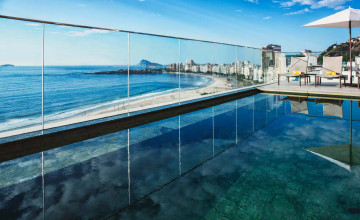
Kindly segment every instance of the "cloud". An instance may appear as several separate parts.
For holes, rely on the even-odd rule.
[[[297,11],[292,12],[284,14],[285,15],[295,15],[307,13],[312,11],[307,8],[304,9]]]
[[[24,24],[28,26],[32,26],[37,27],[42,25],[39,23],[26,23]]]
[[[137,0],[140,2],[144,2],[146,0]]]
[[[272,18],[273,17],[268,16],[263,18],[264,20],[268,20]]]
[[[104,34],[110,32],[106,30],[90,29],[86,29],[88,30],[80,31],[70,31],[66,34],[69,36],[73,36],[80,37],[87,36],[91,34],[98,33]]]
[[[345,9],[345,6],[337,6],[333,9],[337,10],[341,10]]]
[[[283,1],[273,0],[274,3],[278,3],[279,4],[283,7],[291,7],[297,5],[308,6],[312,9],[316,9],[325,7],[330,8],[337,10],[343,9],[344,8],[344,4],[352,0],[289,0]]]
[[[240,9],[238,9],[234,11],[238,12],[242,12],[244,11]]]
[[[243,0],[245,1],[253,3],[258,4],[258,0]]]

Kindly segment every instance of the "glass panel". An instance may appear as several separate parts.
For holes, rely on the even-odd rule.
[[[237,124],[236,117],[236,101],[235,101],[223,104],[213,107],[214,109],[214,130],[215,154],[219,153],[220,152],[230,146],[234,145],[236,142],[236,128]]]
[[[130,133],[129,137],[130,143],[130,152],[131,200],[131,204],[133,204],[144,196],[152,192],[157,190],[168,183],[179,175],[179,121],[178,117],[172,118],[130,129]]]
[[[277,96],[277,105],[278,107],[277,112],[277,116],[281,117],[282,116],[286,114],[286,109],[285,111],[286,106],[285,108],[286,104],[285,106],[286,103],[281,100],[285,97],[283,96]]]
[[[179,40],[171,38],[156,37],[147,35],[130,34],[130,87],[130,101],[129,105],[130,111],[137,111],[162,105],[178,104],[179,100],[179,77],[176,68],[176,64],[179,60]]]
[[[181,132],[181,163],[181,167],[182,173],[184,173],[199,165],[205,161],[213,156],[213,137],[213,108],[207,108],[199,111],[186,114],[180,116]]]
[[[128,37],[126,33],[113,32],[101,30],[78,28],[54,25],[45,25],[45,91],[44,97],[45,117],[45,128],[50,128],[87,121],[119,114],[127,113],[127,83],[128,79],[127,72]]]
[[[253,84],[258,84],[261,77],[261,66],[258,60],[260,59],[257,56],[256,50],[254,49],[242,47],[237,47],[237,59],[236,63],[237,77],[238,81],[237,83],[237,87],[240,88],[251,86],[255,85]]]
[[[3,30],[0,35],[0,70],[0,138],[13,135],[32,132],[41,130],[42,101],[42,30],[42,24],[29,22],[6,20],[8,19],[0,19],[0,29]]]
[[[278,74],[282,74],[287,73],[286,62],[286,58],[285,53],[277,52],[278,51],[273,51],[268,53],[272,53],[273,61],[273,66],[270,70],[269,68],[267,74],[267,83],[273,83],[278,81]]]
[[[114,219],[205,219],[223,219],[223,213],[215,212],[216,208],[216,203],[223,201],[225,193],[231,189],[234,184],[244,179],[237,180],[244,174],[244,166],[248,165],[247,156],[251,154],[240,151],[232,148],[219,156],[209,161],[205,161],[202,165],[164,186],[159,190],[153,192],[144,199],[133,205],[129,208],[119,213]],[[233,219],[233,217],[228,218]]]
[[[254,102],[254,132],[259,130],[263,128],[267,123],[267,106],[266,101],[267,95],[262,94],[258,94],[258,95],[253,96]]]
[[[214,83],[212,77],[212,44],[208,43],[186,40],[181,40],[181,62],[180,66],[181,76],[181,89],[180,98],[181,102],[188,101],[193,99],[209,97],[213,96],[213,85]]]
[[[259,49],[247,48],[252,51],[250,53],[252,54],[251,61],[249,62],[253,63],[253,70],[254,80],[254,84],[260,84],[264,83],[264,72],[262,69],[262,50]]]
[[[127,130],[115,133],[65,146],[44,152],[45,212],[45,218],[52,219],[66,219],[73,218],[98,219],[106,216],[113,211],[127,206],[129,202],[128,181]]]
[[[262,50],[262,67],[264,75],[263,82],[266,83],[270,82],[272,76],[274,76],[275,66],[275,61],[274,56],[275,58],[275,52],[273,51]]]
[[[242,140],[252,133],[253,133],[254,113],[253,109],[254,111],[253,105],[254,105],[253,101],[253,97],[249,97],[237,100],[236,99],[237,107],[237,135],[238,141]]]
[[[1,219],[42,219],[43,215],[43,199],[42,176],[42,162],[41,153],[39,153],[13,160],[0,163],[0,216]]]
[[[272,95],[268,95],[266,98],[266,121],[268,125],[270,123],[279,117],[277,115],[277,107],[278,109],[277,102],[277,96]]]
[[[212,70],[213,70],[214,90],[214,94],[219,93],[225,92],[236,88],[236,58],[237,48],[233,46],[218,44],[213,44],[214,48],[214,62]]]

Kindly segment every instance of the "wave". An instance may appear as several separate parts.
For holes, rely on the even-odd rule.
[[[131,97],[128,99],[128,97],[96,105],[64,112],[60,112],[54,113],[50,115],[45,115],[44,118],[45,123],[49,123],[58,121],[71,118],[77,116],[83,115],[100,110],[115,106],[121,104],[126,105],[128,101],[134,101],[151,97],[163,94],[170,93],[179,89],[168,90],[163,92],[159,92],[149,93],[143,95]],[[3,123],[0,123],[0,131],[8,131],[21,128],[24,128],[36,125],[41,125],[41,116],[39,115],[38,117],[24,118],[11,119]]]
[[[75,109],[68,111],[61,111],[44,116],[45,123],[50,123],[67,119],[74,117],[89,114],[101,110],[119,105],[126,105],[128,101],[130,102],[161,95],[176,92],[194,89],[204,87],[211,84],[212,80],[206,77],[199,77],[195,83],[192,81],[193,85],[188,87],[179,89],[179,88],[170,89],[158,92],[147,93],[140,95],[136,95],[132,97],[128,98],[126,97],[102,103],[96,105],[83,107],[84,108]],[[41,115],[36,117],[20,118],[16,118],[10,119],[0,124],[0,132],[8,131],[17,129],[24,128],[36,125],[41,125]]]
[[[29,127],[30,126],[41,125],[41,116],[37,117],[27,118],[14,119],[11,119],[3,123],[0,123],[0,132],[9,131],[16,129]]]
[[[201,80],[200,80],[194,83],[196,84],[193,85],[198,86],[206,86],[212,83],[212,79],[205,77],[201,77]]]

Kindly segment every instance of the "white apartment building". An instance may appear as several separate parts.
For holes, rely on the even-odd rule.
[[[200,72],[200,66],[196,65],[193,65],[192,68],[192,72],[196,72],[194,73]]]
[[[209,71],[210,65],[206,64],[202,65],[200,67],[200,72],[207,73]]]
[[[220,73],[220,69],[219,65],[213,65],[212,70],[214,73]]]

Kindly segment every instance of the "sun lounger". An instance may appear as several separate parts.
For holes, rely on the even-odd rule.
[[[322,104],[323,106],[323,115],[326,116],[332,116],[339,117],[343,118],[343,108],[342,106],[343,102],[342,100],[338,100],[316,99],[315,102],[315,104]]]
[[[282,99],[280,100],[283,101],[290,101],[291,111],[291,113],[296,113],[309,114],[308,105],[306,98],[302,97],[293,97],[289,96]]]
[[[291,57],[291,63],[288,70],[288,73],[278,74],[278,86],[280,83],[280,77],[287,77],[289,83],[289,78],[292,77],[299,77],[299,84],[301,87],[301,78],[305,78],[305,80],[308,76],[305,74],[307,73],[308,59],[307,57]],[[293,74],[295,72],[301,72],[301,74],[297,75]],[[306,84],[306,81],[305,82]]]
[[[343,57],[341,56],[337,57],[323,57],[323,65],[322,70],[320,75],[315,76],[315,88],[318,82],[319,83],[321,84],[321,80],[322,78],[329,79],[339,79],[339,85],[341,89],[341,80],[344,79],[344,84],[345,82],[345,77],[346,76],[342,75],[342,65]],[[337,74],[335,75],[329,75],[331,74]]]

